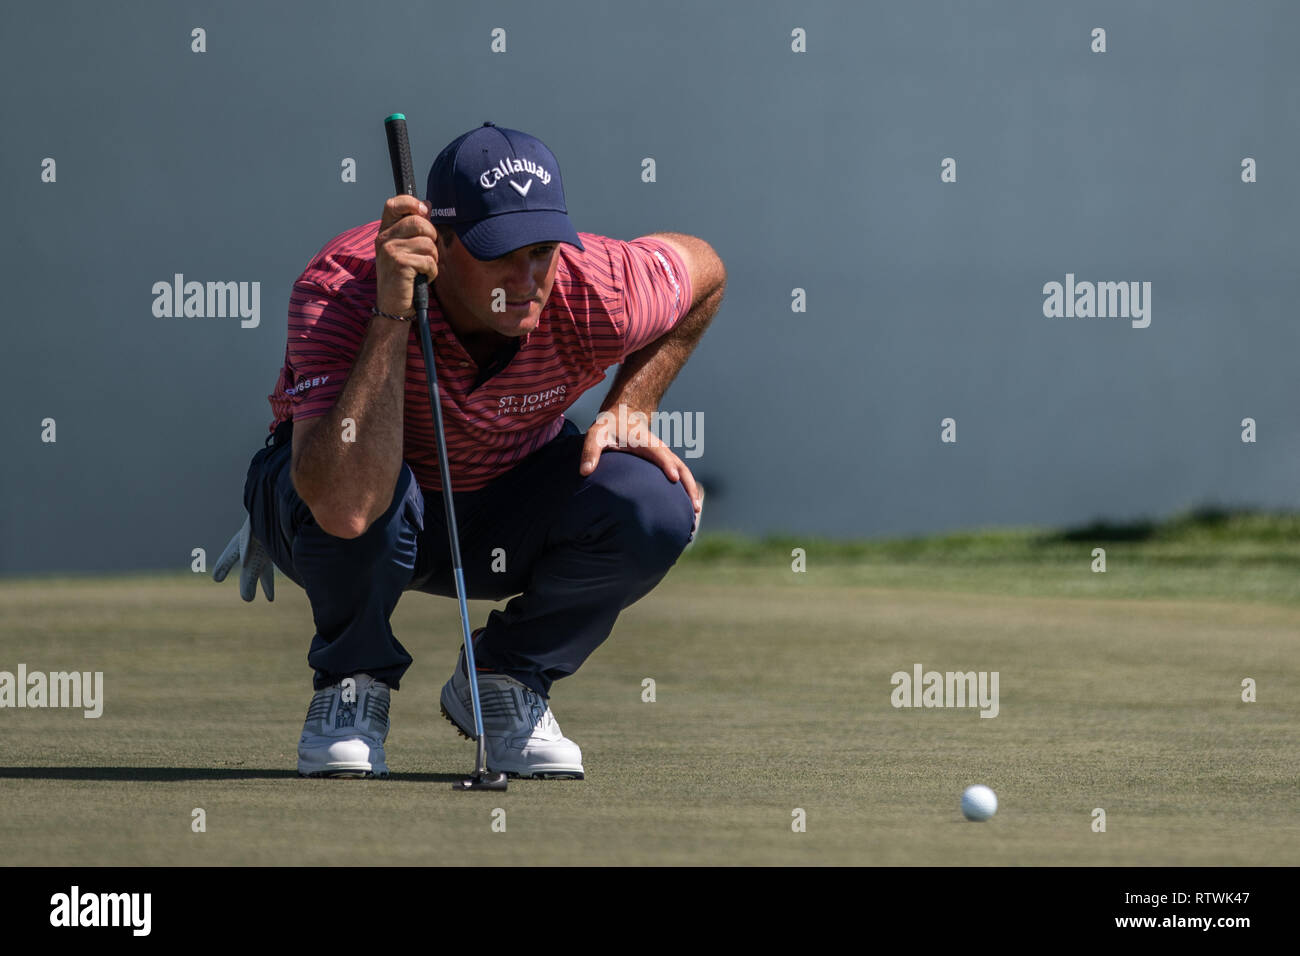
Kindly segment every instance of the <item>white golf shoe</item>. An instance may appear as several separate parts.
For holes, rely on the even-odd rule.
[[[357,674],[349,679],[356,683],[344,694],[344,681],[316,692],[309,707],[298,748],[298,774],[307,777],[387,777],[389,772],[385,760],[384,745],[389,728],[390,687],[366,674]]]
[[[564,737],[545,699],[522,683],[506,675],[480,671],[478,684],[483,717],[487,766],[489,770],[523,778],[552,779],[584,779],[581,750],[575,742]],[[474,739],[474,722],[469,678],[462,646],[455,673],[441,691],[441,712],[466,739]]]

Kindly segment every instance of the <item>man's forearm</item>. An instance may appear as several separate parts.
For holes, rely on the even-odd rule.
[[[359,354],[339,399],[329,412],[317,420],[295,460],[294,481],[296,489],[322,525],[327,521],[359,533],[389,507],[403,459],[403,410],[407,347],[411,331],[409,323],[379,317],[371,319]],[[353,427],[345,434],[344,419],[352,419]]]
[[[670,385],[685,364],[720,306],[724,289],[720,286],[699,301],[675,327],[653,342],[625,358],[600,411],[615,410],[621,403],[631,410],[644,412],[648,415],[655,411]]]

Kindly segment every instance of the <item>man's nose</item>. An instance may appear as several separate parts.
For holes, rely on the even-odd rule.
[[[532,289],[535,285],[533,281],[534,265],[529,255],[525,253],[513,255],[508,259],[508,280],[515,289]]]

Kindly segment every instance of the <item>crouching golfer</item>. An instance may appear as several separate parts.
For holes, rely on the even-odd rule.
[[[448,144],[430,169],[425,202],[403,195],[386,201],[381,220],[348,230],[324,245],[292,287],[284,365],[270,400],[274,416],[269,439],[250,464],[243,495],[249,521],[217,563],[216,580],[240,563],[242,597],[252,601],[258,579],[271,599],[271,562],[308,593],[316,629],[308,656],[316,687],[299,744],[298,773],[309,776],[385,776],[390,697],[413,660],[391,629],[390,616],[405,590],[455,597],[427,375],[414,326],[413,285],[417,272],[430,279],[429,311],[468,599],[511,600],[474,632],[489,769],[521,777],[583,778],[581,748],[563,735],[548,705],[553,681],[573,673],[609,635],[620,612],[655,588],[695,534],[703,497],[686,465],[651,433],[649,417],[701,337],[723,298],[725,268],[709,244],[684,234],[654,234],[628,242],[575,231],[568,218],[558,164],[544,143],[524,133],[487,123]],[[464,651],[441,695],[443,714],[467,737],[474,731]],[[597,422],[584,433],[563,412],[621,362]]]

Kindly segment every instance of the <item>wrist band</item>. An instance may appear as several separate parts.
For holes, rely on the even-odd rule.
[[[376,307],[372,306],[371,313],[372,316],[381,316],[398,321],[409,322],[412,318],[380,311]]]

